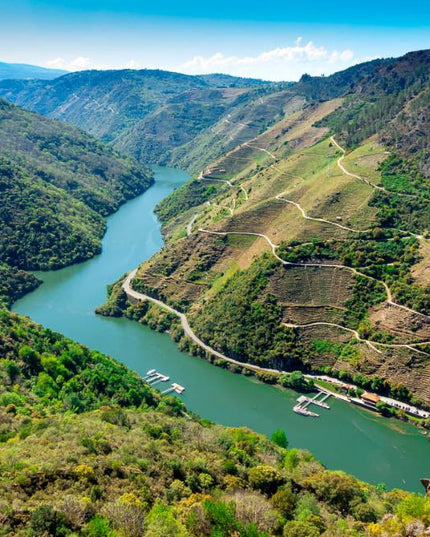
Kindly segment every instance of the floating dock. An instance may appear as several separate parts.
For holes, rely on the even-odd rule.
[[[166,390],[163,391],[162,394],[166,394],[170,393],[175,392],[179,395],[182,394],[185,389],[186,388],[176,383],[172,383],[171,387]]]
[[[155,369],[150,369],[152,370],[147,371],[146,375],[141,379],[143,380],[152,386],[154,386],[161,382],[166,382],[170,380],[169,377],[159,372]],[[185,391],[185,387],[184,387],[174,381],[169,388],[161,392],[162,394],[166,394],[174,392],[179,395]]]
[[[146,382],[152,385],[154,385],[158,383],[159,382],[165,382],[169,380],[169,377],[160,373],[156,372],[154,374],[146,379]]]
[[[150,377],[156,373],[157,373],[155,369],[152,369],[148,371],[144,377],[141,378],[144,380],[145,380]]]
[[[307,408],[312,404],[319,406],[326,409],[330,409],[329,405],[325,402],[331,395],[322,391],[320,391],[311,398],[303,395],[297,399],[297,404],[293,407],[293,411],[298,414],[310,417],[319,417],[319,414],[315,413]]]

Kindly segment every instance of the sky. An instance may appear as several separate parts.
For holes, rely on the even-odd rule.
[[[286,0],[154,0],[150,2],[143,0],[0,0],[0,61],[31,64],[73,71],[87,69],[158,68],[192,74],[221,73],[274,80],[298,80],[303,73],[318,75],[331,73],[372,58],[399,56],[411,50],[430,48],[430,0],[361,0],[354,2]]]

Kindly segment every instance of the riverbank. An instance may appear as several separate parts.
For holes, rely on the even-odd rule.
[[[147,309],[143,312],[137,308],[136,314],[129,311],[129,318],[148,324],[153,328],[163,331],[169,331],[174,340],[180,345],[181,350],[187,350],[192,355],[201,357],[213,364],[227,369],[234,373],[241,373],[247,375],[255,375],[257,379],[265,383],[285,388],[292,388],[301,392],[309,392],[315,387],[331,393],[334,397],[347,403],[357,405],[386,417],[394,417],[424,429],[428,429],[430,424],[430,413],[407,403],[368,391],[357,385],[325,375],[311,374],[304,374],[299,371],[284,371],[270,368],[262,367],[233,359],[217,351],[204,343],[193,331],[185,314],[159,300],[134,290],[132,286],[132,281],[136,274],[136,268],[116,284],[112,305],[116,300],[122,303],[116,310],[117,314],[125,313],[126,304],[121,296],[121,290],[126,296],[128,301],[135,305],[142,303],[149,303],[163,311],[167,312],[168,317],[162,318],[161,322],[151,324],[145,316]],[[184,336],[193,343],[189,345],[182,341],[177,329],[172,329],[175,317],[179,319]],[[370,384],[375,379],[363,379]],[[102,312],[99,308],[98,313],[110,314],[108,312]]]
[[[377,415],[334,398],[330,403],[331,408],[318,420],[307,420],[291,411],[299,394],[292,390],[283,390],[258,381],[258,376],[232,375],[227,364],[220,360],[221,367],[214,367],[205,360],[197,360],[189,354],[188,346],[180,347],[169,337],[140,324],[124,318],[95,316],[94,310],[106,300],[106,285],[117,280],[164,246],[159,223],[153,212],[154,206],[189,177],[178,170],[155,168],[155,185],[141,196],[129,202],[108,219],[108,229],[103,241],[103,253],[86,262],[59,270],[35,274],[45,282],[37,289],[14,304],[13,311],[28,316],[47,327],[87,346],[114,357],[142,376],[149,370],[154,368],[186,388],[181,398],[191,411],[214,422],[233,427],[244,426],[269,436],[277,429],[285,429],[291,447],[308,449],[329,468],[342,470],[374,484],[385,482],[388,488],[399,487],[418,492],[423,491],[419,479],[428,472],[429,443],[418,430],[407,423],[383,419]],[[158,317],[153,309],[150,322],[152,327],[163,324],[164,313]],[[177,320],[170,329],[172,338],[180,338],[182,331]]]

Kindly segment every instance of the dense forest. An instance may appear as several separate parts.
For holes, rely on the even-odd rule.
[[[20,298],[25,294],[37,288],[40,283],[40,280],[30,273],[12,268],[5,264],[1,264],[0,267],[0,307],[10,307],[12,303]]]
[[[100,252],[101,241],[105,228],[104,216],[113,212],[125,201],[144,191],[152,183],[149,173],[126,157],[121,157],[90,136],[77,129],[20,109],[0,99],[0,189],[2,197],[2,210],[0,214],[0,258],[2,263],[24,269],[53,269],[87,259]]]
[[[26,170],[28,175],[34,176],[65,191],[74,198],[83,202],[101,215],[107,215],[115,211],[125,201],[139,194],[151,184],[150,172],[126,157],[120,155],[92,137],[73,127],[57,121],[47,119],[37,114],[25,111],[0,98],[0,156],[6,157]]]

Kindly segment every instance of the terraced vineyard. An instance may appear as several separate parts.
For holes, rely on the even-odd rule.
[[[424,274],[429,251],[425,216],[413,215],[414,223],[394,217],[399,206],[402,211],[413,211],[413,203],[421,203],[419,195],[387,188],[390,183],[406,184],[406,179],[393,166],[417,174],[412,165],[396,159],[387,149],[382,138],[374,135],[347,149],[329,124],[349,106],[348,100],[337,98],[294,107],[300,101],[290,101],[288,111],[260,134],[252,130],[254,123],[232,115],[217,132],[241,132],[244,138],[232,137],[229,149],[183,187],[160,204],[159,211],[168,234],[168,242],[164,250],[138,270],[135,282],[143,282],[166,303],[181,307],[198,336],[214,349],[242,361],[287,368],[292,355],[306,370],[330,366],[335,374],[343,370],[370,376],[378,375],[396,385],[402,384],[424,404],[430,404],[429,393],[424,380],[430,367],[430,302]],[[165,259],[174,259],[175,268],[167,277],[163,272]],[[205,188],[205,197],[195,195]],[[231,333],[225,333],[227,318]],[[410,181],[418,185],[415,175]]]

